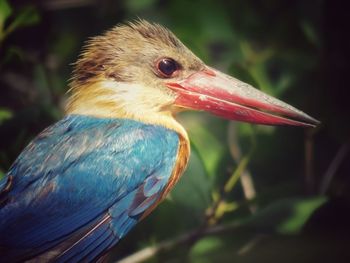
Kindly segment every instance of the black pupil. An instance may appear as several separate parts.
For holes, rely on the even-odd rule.
[[[159,69],[163,74],[167,76],[171,76],[177,69],[177,64],[174,60],[170,59],[162,59],[159,63],[158,68],[159,66]]]

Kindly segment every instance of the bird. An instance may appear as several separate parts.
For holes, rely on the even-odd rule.
[[[177,113],[188,110],[205,111],[226,119],[266,125],[285,125],[307,127],[315,127],[319,122],[303,112],[241,81],[207,65],[186,47],[171,31],[159,24],[140,19],[118,25],[100,35],[88,40],[74,66],[64,117],[44,130],[25,147],[0,182],[0,262],[102,262],[109,251],[141,220],[153,211],[178,181],[186,168],[190,154],[190,145],[187,131],[176,119]]]

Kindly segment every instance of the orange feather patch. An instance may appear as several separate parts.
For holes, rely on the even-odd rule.
[[[168,183],[159,199],[147,210],[145,212],[142,216],[141,219],[145,218],[145,217],[151,213],[166,196],[169,192],[175,185],[178,181],[182,175],[186,167],[189,160],[190,152],[190,144],[188,140],[180,135],[179,136],[179,147],[177,155],[177,159],[171,176]]]

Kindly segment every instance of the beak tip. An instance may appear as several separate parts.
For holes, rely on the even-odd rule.
[[[306,114],[305,115],[305,120],[309,127],[315,128],[322,123],[318,120]]]

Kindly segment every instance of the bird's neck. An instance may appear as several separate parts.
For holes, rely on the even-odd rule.
[[[71,91],[72,95],[68,100],[66,107],[66,114],[72,114],[85,115],[103,118],[120,118],[131,119],[145,123],[162,126],[175,131],[181,135],[184,139],[188,141],[188,137],[187,133],[183,127],[174,117],[172,111],[161,106],[154,102],[155,100],[145,94],[142,86],[123,83],[119,83],[117,88],[114,81],[99,81],[94,83],[90,83],[83,86],[73,87]],[[172,103],[169,100],[169,105]],[[164,98],[165,100],[169,98]]]

